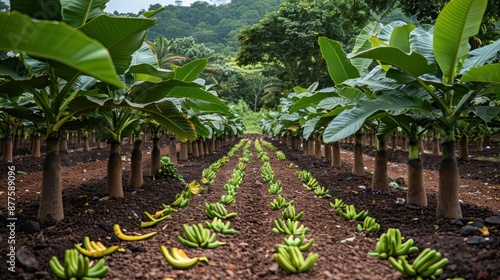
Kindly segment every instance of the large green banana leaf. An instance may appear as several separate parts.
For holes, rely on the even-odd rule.
[[[310,106],[315,106],[323,100],[327,98],[332,97],[338,96],[338,94],[334,91],[330,92],[317,92],[310,96],[305,96],[301,98],[293,104],[293,105],[289,110],[290,113],[292,113]]]
[[[431,111],[431,105],[427,101],[406,97],[397,96],[388,94],[384,94],[375,100],[360,100],[352,109],[341,112],[325,129],[323,135],[324,142],[328,143],[338,141],[353,134],[361,128],[369,117],[381,111],[398,110],[402,110],[401,112],[412,110],[427,112]]]
[[[62,21],[62,5],[60,0],[41,0],[37,1],[29,0],[10,0],[11,11],[18,11],[31,17],[42,20],[47,20]]]
[[[116,75],[115,69],[108,51],[98,42],[87,36],[81,32],[70,27],[63,23],[51,21],[42,21],[34,20],[27,16],[15,11],[9,14],[0,13],[0,38],[5,38],[0,41],[0,50],[12,50],[16,52],[24,52],[32,56],[53,60],[58,62],[74,70],[96,78],[102,81],[121,88],[123,85]]]
[[[423,25],[425,26],[420,26],[412,31],[410,34],[409,43],[410,41],[410,50],[413,52],[417,52],[424,56],[430,63],[435,63],[435,58],[433,50],[433,38],[434,26],[430,25]]]
[[[90,37],[100,42],[108,49],[118,74],[123,74],[128,68],[132,60],[132,54],[142,46],[147,29],[156,24],[155,20],[144,18],[111,17],[106,15],[102,15],[95,18],[78,29]]]
[[[354,57],[369,58],[380,61],[385,64],[389,64],[396,67],[410,75],[415,78],[417,78],[424,74],[430,74],[435,72],[436,68],[434,64],[430,64],[425,57],[420,54],[415,52],[408,54],[397,48],[393,47],[379,47],[362,52],[355,55]]]
[[[60,0],[62,7],[62,14],[63,18],[62,20],[71,26],[78,27],[84,25],[88,20],[92,19],[97,16],[104,14],[103,10],[105,4],[110,0]]]
[[[478,82],[491,84],[493,85],[500,86],[500,64],[489,64],[474,68],[470,70],[462,76],[461,81],[464,82]]]
[[[175,72],[174,77],[175,79],[187,82],[191,82],[197,79],[199,75],[205,68],[209,60],[205,59],[198,59],[193,61],[192,61],[180,67],[176,68],[174,72]]]
[[[437,62],[443,74],[443,82],[452,84],[456,76],[460,71],[459,67],[470,49],[469,38],[476,35],[479,30],[484,12],[487,5],[488,0],[455,0],[449,2],[443,9],[436,20],[434,34],[434,53]]]
[[[469,52],[465,61],[462,69],[460,74],[463,74],[475,67],[481,66],[488,63],[492,63],[497,59],[497,54],[500,50],[500,40],[498,40],[493,43],[473,50]]]
[[[359,72],[357,68],[353,66],[351,62],[348,58],[340,43],[325,37],[320,37],[318,40],[320,47],[322,55],[325,59],[327,64],[327,68],[330,76],[337,86],[342,83],[346,80],[359,77]]]

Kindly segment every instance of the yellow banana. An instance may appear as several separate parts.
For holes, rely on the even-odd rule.
[[[119,224],[114,224],[114,227],[113,227],[115,235],[120,239],[122,240],[129,241],[133,241],[144,240],[150,238],[155,235],[156,235],[157,232],[152,232],[145,234],[136,236],[134,235],[125,235],[121,230]]]

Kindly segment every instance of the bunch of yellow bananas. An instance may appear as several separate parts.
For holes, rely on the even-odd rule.
[[[124,252],[124,249],[119,248],[119,246],[112,246],[108,248],[105,246],[99,241],[95,242],[96,241],[91,241],[88,236],[85,236],[83,242],[83,247],[77,244],[74,245],[77,250],[82,254],[89,257],[96,258],[100,258],[118,251]]]

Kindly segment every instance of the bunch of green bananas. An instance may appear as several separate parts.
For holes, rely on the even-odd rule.
[[[69,249],[65,251],[64,266],[60,263],[56,256],[52,256],[49,262],[49,266],[51,270],[58,278],[63,279],[77,279],[86,280],[99,279],[103,277],[107,274],[109,270],[109,266],[104,266],[105,261],[102,257],[97,263],[97,264],[91,267],[89,259],[87,256],[84,256],[74,249]]]
[[[146,211],[144,212],[145,216],[150,220],[146,222],[142,221],[141,222],[141,228],[147,228],[155,226],[159,223],[171,217],[169,215],[165,215],[158,218],[153,217],[149,212]]]
[[[186,238],[179,236],[177,237],[180,242],[184,245],[188,247],[195,248],[201,247],[202,248],[206,248],[213,249],[226,244],[225,242],[216,241],[216,232],[211,233],[209,229],[205,228],[200,224],[190,226],[186,224],[183,224],[182,227],[185,233]]]
[[[281,161],[287,160],[286,159],[286,158],[285,154],[281,151],[277,151],[276,154],[277,159]]]
[[[263,151],[259,153],[258,158],[262,160],[261,161],[265,162],[269,162],[270,159],[267,153],[268,152]]]
[[[264,151],[259,141],[255,141],[254,146],[255,150],[259,153]]]
[[[388,258],[392,266],[402,273],[411,277],[416,277],[416,279],[424,279],[429,277],[433,279],[443,273],[443,267],[448,264],[449,260],[446,258],[442,258],[442,254],[434,250],[429,248],[425,248],[421,253],[413,262],[413,264],[408,263],[405,257],[402,257],[397,260],[395,258],[391,257]]]
[[[270,182],[274,182],[274,173],[269,162],[266,162],[262,165],[261,170],[261,176],[264,181],[268,183]]]
[[[185,188],[189,189],[190,192],[195,195],[201,193],[201,192],[203,189],[203,187],[195,180],[194,180],[185,186],[187,187]]]
[[[314,253],[309,253],[305,260],[300,249],[296,246],[287,246],[285,247],[278,247],[277,249],[278,253],[274,254],[275,261],[279,264],[280,268],[287,272],[294,273],[300,273],[305,272],[309,270],[313,267],[319,256],[318,254]]]
[[[117,251],[119,251],[123,252],[124,249],[119,248],[119,246],[112,246],[108,248],[105,246],[99,241],[95,242],[96,241],[91,241],[88,236],[85,236],[83,242],[83,247],[77,244],[74,245],[76,250],[80,253],[86,256],[94,258],[100,258],[113,253]]]
[[[228,156],[231,157],[233,156],[236,151],[238,151],[241,146],[246,142],[248,141],[244,139],[241,139],[236,145],[232,147],[230,151],[228,152]]]
[[[277,151],[277,148],[269,142],[264,140],[262,140],[262,145],[263,145],[269,149],[270,150],[274,152]]]
[[[303,252],[309,250],[312,246],[314,242],[314,239],[312,238],[306,243],[304,245],[305,238],[305,234],[301,234],[300,237],[296,238],[292,235],[291,234],[288,238],[284,238],[285,245],[281,244],[276,244],[276,248],[280,247],[284,248],[288,246],[296,246]]]
[[[293,221],[290,219],[286,219],[286,221],[282,219],[275,219],[273,220],[274,226],[272,232],[276,234],[286,234],[290,235],[299,234],[306,234],[308,230],[308,228],[303,225],[300,225],[299,221]]]
[[[159,210],[154,213],[156,214],[152,214],[151,217],[155,218],[153,219],[158,219],[162,217],[171,214],[169,213],[177,212],[177,210],[169,205],[163,204],[162,203],[163,209],[161,210]]]
[[[282,216],[284,220],[285,220],[289,219],[293,221],[298,221],[303,217],[304,213],[304,210],[297,214],[294,205],[288,205],[282,212]]]
[[[230,194],[224,194],[223,196],[222,194],[220,201],[226,205],[228,205],[236,202],[235,197],[234,199],[234,195]]]
[[[268,193],[272,195],[275,194],[280,194],[282,191],[282,185],[281,180],[278,180],[274,182],[270,182],[269,188],[268,189]]]
[[[212,170],[209,168],[202,170],[202,176],[201,183],[205,185],[212,184],[213,184],[215,179],[216,173]]]
[[[225,189],[227,194],[232,196],[236,196],[237,194],[237,189],[239,189],[239,187],[235,185],[229,184],[230,183],[226,184],[225,184],[223,188]]]
[[[232,213],[228,213],[228,212],[224,205],[218,202],[216,203],[207,203],[206,201],[205,206],[205,214],[206,214],[208,218],[212,219],[215,217],[225,220],[237,216],[237,213],[233,212]]]
[[[386,259],[390,256],[396,257],[399,256],[404,256],[418,251],[418,247],[414,246],[413,247],[414,241],[412,238],[408,239],[405,243],[402,243],[402,238],[400,230],[395,228],[389,228],[386,233],[384,233],[380,236],[379,240],[376,244],[376,252],[369,252],[368,255],[371,256],[376,256],[382,259]]]
[[[183,176],[179,173],[174,163],[170,161],[169,157],[165,156],[161,158],[161,165],[158,171],[158,173],[163,175],[169,177],[182,181],[184,181],[184,180]]]
[[[185,190],[180,193],[181,194],[177,193],[175,198],[177,198],[169,205],[173,207],[177,207],[181,208],[185,207],[189,204],[191,195],[192,194],[191,191],[187,190],[187,191]]]
[[[363,210],[358,213],[355,208],[354,205],[350,204],[352,205],[345,205],[345,211],[344,211],[340,208],[337,209],[337,213],[345,219],[348,220],[363,221],[368,215],[368,210]]]
[[[357,227],[357,231],[360,232],[364,231],[369,232],[378,232],[380,229],[380,224],[376,222],[376,219],[372,217],[368,216],[364,219],[364,220],[362,224],[358,224]]]
[[[303,183],[303,185],[308,191],[312,191],[320,187],[321,187],[318,181],[313,177],[311,177],[307,182]]]
[[[225,223],[220,219],[216,217],[214,217],[212,222],[210,222],[206,221],[207,228],[214,230],[216,232],[226,234],[235,234],[237,230],[230,228],[232,222],[228,221]]]
[[[306,183],[310,181],[313,177],[311,173],[309,171],[305,170],[299,170],[298,172],[297,170],[297,175],[298,175],[302,183]]]
[[[337,210],[346,206],[346,205],[343,201],[342,199],[336,198],[335,197],[334,203],[330,202],[329,207],[330,205],[330,208]]]
[[[289,205],[293,205],[294,201],[292,200],[291,200],[287,202],[284,197],[280,194],[278,194],[278,198],[274,199],[270,202],[270,204],[273,210],[279,210],[289,206]]]
[[[207,257],[201,257],[189,258],[182,249],[175,248],[175,247],[171,248],[170,252],[165,246],[160,246],[163,255],[167,262],[173,267],[177,269],[188,269],[194,266],[199,262],[202,262],[208,265],[209,263]]]
[[[315,195],[316,196],[320,198],[330,198],[331,196],[329,192],[329,190],[322,186],[319,186],[313,191]]]

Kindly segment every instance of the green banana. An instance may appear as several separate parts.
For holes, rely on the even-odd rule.
[[[271,182],[269,187],[268,189],[268,193],[272,195],[274,194],[278,194],[282,192],[282,185],[281,180],[279,180],[275,182]]]
[[[307,233],[308,229],[308,228],[303,225],[299,225],[299,221],[292,221],[291,219],[287,219],[286,222],[282,219],[275,219],[274,221],[273,219],[274,226],[272,230],[273,233],[278,234],[289,234],[287,235],[296,234],[303,234]]]
[[[329,190],[322,186],[317,186],[313,191],[314,195],[320,198],[331,198],[331,196]]]
[[[275,260],[282,269],[287,272],[294,273],[299,273],[307,271],[311,269],[314,265],[317,260],[319,255],[314,253],[309,253],[305,260],[302,252],[297,246],[277,246],[277,253],[273,255]]]
[[[283,219],[290,219],[295,221],[299,221],[303,216],[304,215],[304,211],[302,211],[298,214],[296,214],[296,211],[294,206],[292,205],[290,205],[285,208],[282,213]]]
[[[344,207],[345,207],[346,204],[344,203],[342,199],[336,198],[335,197],[334,203],[330,202],[329,206],[331,206],[329,207],[336,210]]]
[[[104,266],[104,259],[102,259],[94,266],[90,268],[90,262],[88,257],[80,254],[76,249],[69,249],[65,251],[64,262],[64,266],[60,263],[56,256],[51,257],[49,261],[49,267],[56,276],[61,279],[82,279],[95,278],[99,279],[105,275],[109,271],[109,267]]]
[[[282,209],[291,205],[293,205],[294,201],[292,200],[291,200],[287,202],[283,196],[280,195],[282,194],[278,194],[278,198],[276,199],[272,199],[274,200],[270,202],[270,204],[273,210],[278,210]]]
[[[202,224],[198,224],[190,226],[186,224],[183,224],[182,227],[184,230],[187,239],[183,238],[182,236],[178,236],[178,240],[184,245],[189,247],[196,248],[200,247],[203,248],[215,248],[220,245],[224,245],[226,242],[220,242],[216,241],[216,232],[211,233],[209,228],[204,228]]]
[[[405,243],[401,243],[402,238],[399,229],[389,228],[386,233],[384,233],[380,236],[379,240],[376,245],[376,252],[369,252],[368,255],[371,256],[377,256],[382,259],[386,259],[390,256],[396,257],[401,256],[405,256],[412,253],[418,251],[418,248],[412,245],[414,242],[412,238],[408,239]]]

